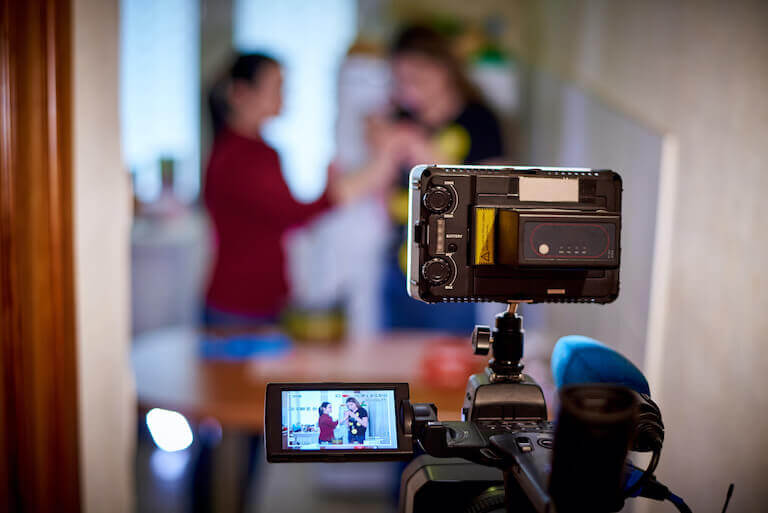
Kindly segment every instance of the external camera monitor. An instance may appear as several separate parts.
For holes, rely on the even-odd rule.
[[[412,454],[412,439],[403,432],[403,402],[408,400],[408,385],[404,383],[295,383],[291,384],[269,384],[267,390],[265,417],[267,456],[268,461],[309,461],[392,460],[404,458]]]
[[[506,301],[610,303],[618,296],[619,284],[622,181],[618,174],[609,170],[579,168],[451,166],[432,166],[420,165],[411,170],[410,189],[408,267],[408,291],[412,297],[428,303],[466,301]]]

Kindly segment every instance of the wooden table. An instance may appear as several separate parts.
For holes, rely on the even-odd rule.
[[[213,417],[230,436],[225,436],[222,445],[229,445],[227,465],[214,471],[211,464],[213,447],[201,446],[194,473],[195,477],[190,493],[196,511],[245,510],[248,494],[247,484],[253,480],[254,464],[252,455],[261,445],[257,437],[263,430],[265,389],[268,382],[346,381],[351,382],[409,382],[411,401],[436,403],[440,420],[459,420],[467,378],[486,367],[487,357],[472,356],[469,339],[422,332],[399,333],[368,340],[350,340],[333,347],[316,347],[296,344],[289,352],[278,357],[225,361],[206,359],[201,356],[201,332],[187,328],[172,328],[140,336],[135,340],[132,355],[140,410],[145,411],[157,407],[178,411],[194,422]],[[222,482],[241,483],[228,493],[212,493],[209,481],[214,474]],[[540,382],[548,372],[548,365],[529,361],[526,368]],[[551,413],[554,385],[542,385]],[[435,373],[428,370],[440,367],[440,383],[436,382]]]
[[[470,339],[415,332],[388,335],[369,340],[351,340],[333,348],[295,345],[291,351],[280,357],[247,359],[238,361],[220,361],[202,358],[200,354],[200,333],[190,328],[172,328],[137,337],[132,351],[139,406],[144,410],[157,407],[178,411],[194,421],[214,417],[223,427],[258,432],[263,431],[265,387],[268,382],[354,381],[363,382],[409,382],[412,402],[431,402],[437,404],[440,420],[459,420],[467,376],[484,368],[488,357],[471,356]],[[435,383],[424,370],[431,365],[446,365],[443,383]]]

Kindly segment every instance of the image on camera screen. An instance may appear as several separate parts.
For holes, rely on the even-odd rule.
[[[395,394],[393,390],[283,390],[282,395],[282,426],[281,430],[282,448],[286,450],[346,450],[355,449],[366,450],[397,449],[397,421],[395,407]]]

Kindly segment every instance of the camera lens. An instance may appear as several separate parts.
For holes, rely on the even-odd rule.
[[[622,480],[627,452],[631,444],[634,426],[637,422],[637,405],[635,394],[627,388],[619,385],[594,384],[564,386],[559,393],[561,404],[554,441],[554,449],[550,479],[550,492],[559,513],[579,513],[583,511],[618,511],[623,503]]]
[[[445,259],[437,257],[439,258],[434,258],[425,263],[422,268],[422,275],[431,285],[439,285],[445,283],[451,278],[452,272],[451,264]]]
[[[447,211],[453,206],[453,197],[450,191],[446,187],[440,186],[435,186],[428,189],[424,196],[423,201],[424,206],[430,211],[434,213],[442,213]]]

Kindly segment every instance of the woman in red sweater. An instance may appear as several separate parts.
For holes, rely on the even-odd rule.
[[[282,242],[283,235],[289,228],[304,223],[333,205],[347,202],[366,194],[382,189],[390,184],[397,170],[395,154],[391,149],[400,145],[395,141],[378,153],[371,164],[357,173],[340,177],[330,177],[327,189],[318,200],[307,204],[296,201],[283,178],[278,154],[261,138],[261,130],[267,120],[279,114],[282,106],[282,71],[277,61],[265,55],[251,54],[237,57],[221,90],[220,103],[213,94],[211,100],[214,124],[217,131],[205,178],[204,199],[215,230],[215,259],[206,296],[205,321],[207,325],[253,325],[274,322],[289,296]]]
[[[323,402],[319,408],[319,416],[318,425],[320,430],[319,439],[319,444],[328,443],[332,443],[334,438],[334,430],[337,426],[339,421],[333,421],[331,416],[332,410],[332,405],[328,402]]]

